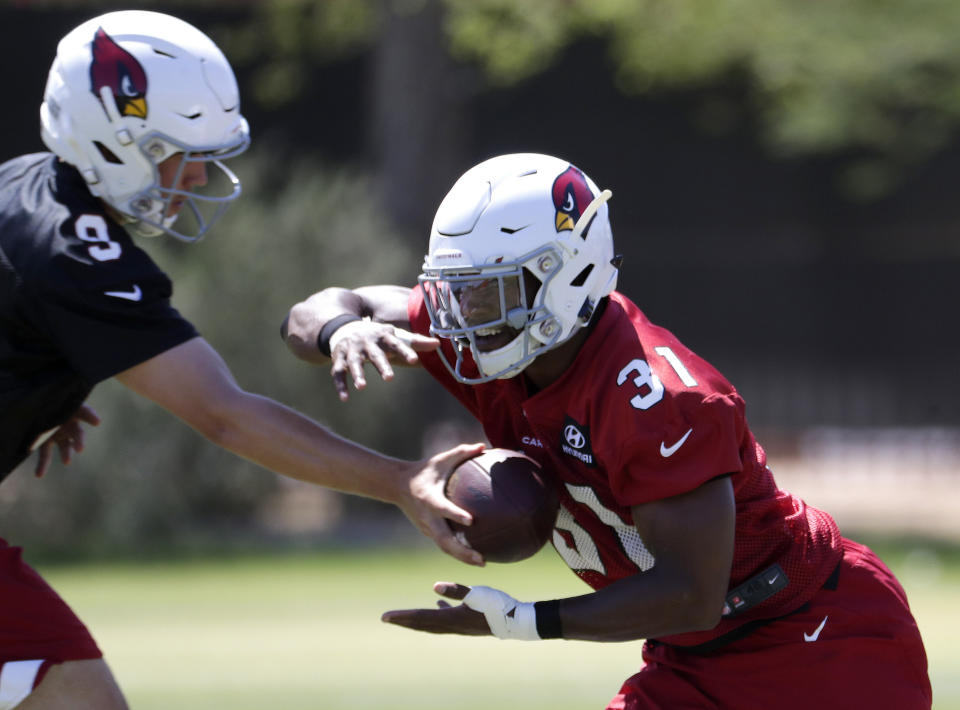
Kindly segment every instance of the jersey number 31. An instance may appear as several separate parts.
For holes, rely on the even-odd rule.
[[[640,359],[634,359],[619,372],[617,380],[618,387],[624,385],[633,373],[637,374],[632,379],[633,384],[641,393],[631,398],[630,403],[635,408],[643,410],[648,409],[660,401],[664,394],[664,387],[660,379],[652,370],[646,360]],[[659,355],[672,367],[684,385],[691,387],[697,386],[697,382],[692,376],[669,346],[657,346],[654,351]]]

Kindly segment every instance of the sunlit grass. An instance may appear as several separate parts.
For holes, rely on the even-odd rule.
[[[475,570],[445,558],[433,550],[340,552],[179,562],[41,567],[42,571],[91,627],[135,709],[285,708],[417,708],[423,710],[523,707],[529,709],[601,708],[640,664],[641,643],[603,644],[552,641],[537,644],[419,634],[380,623],[383,610],[433,604],[432,582],[441,579],[501,586],[519,598],[538,599],[582,593],[587,589],[548,551],[525,563]],[[960,633],[960,573],[953,559],[925,548],[889,547],[889,562],[902,578],[927,644],[938,710],[960,709],[960,652],[955,641]]]

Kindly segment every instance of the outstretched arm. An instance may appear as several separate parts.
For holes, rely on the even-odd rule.
[[[290,350],[300,359],[316,364],[332,363],[331,372],[340,400],[348,399],[348,375],[357,390],[365,388],[364,363],[371,362],[385,381],[393,378],[392,364],[414,366],[419,363],[418,352],[434,350],[440,345],[436,339],[409,332],[410,327],[406,307],[410,290],[404,287],[383,285],[350,289],[328,288],[293,306],[281,328],[282,337]]]
[[[593,593],[537,604],[519,602],[497,590],[440,582],[433,589],[448,599],[465,601],[455,607],[441,600],[439,609],[396,610],[384,613],[383,621],[427,632],[473,635],[493,633],[499,637],[531,640],[554,637],[607,642],[624,641],[710,629],[720,621],[732,563],[735,513],[734,497],[729,476],[709,481],[689,493],[634,507],[633,518],[647,548],[652,552],[657,562],[651,570],[626,578]]]
[[[470,515],[445,498],[443,488],[450,471],[462,461],[482,451],[482,445],[463,445],[425,461],[413,462],[387,457],[336,435],[309,418],[274,400],[242,390],[218,353],[199,336],[117,375],[118,381],[176,415],[218,445],[278,473],[337,490],[394,503],[426,534],[434,539],[442,549],[464,562],[481,563],[480,555],[457,542],[443,518],[469,523]]]

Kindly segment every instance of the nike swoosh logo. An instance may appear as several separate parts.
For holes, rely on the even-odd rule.
[[[828,619],[826,615],[820,624],[812,634],[808,634],[804,631],[804,642],[814,642],[818,640],[819,636],[823,629]]]
[[[685,442],[692,432],[692,427],[675,443],[671,446],[667,447],[665,442],[661,442],[660,449],[661,456],[665,458],[672,456]]]
[[[132,301],[140,301],[142,297],[142,292],[139,285],[134,285],[132,289],[127,291],[109,291],[105,292],[105,295]]]

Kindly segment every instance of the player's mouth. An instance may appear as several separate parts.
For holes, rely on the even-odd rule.
[[[520,334],[520,330],[504,325],[496,327],[479,329],[474,332],[476,346],[480,352],[490,352],[501,348],[507,345],[511,342]]]

